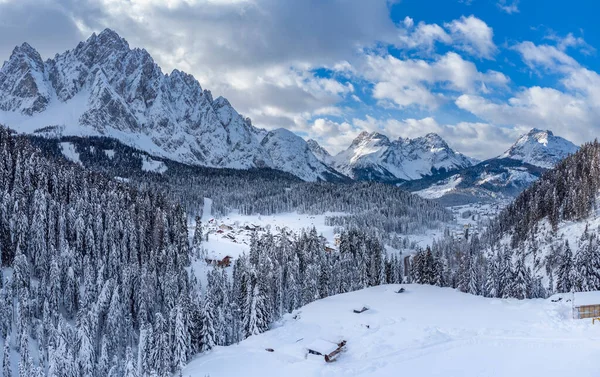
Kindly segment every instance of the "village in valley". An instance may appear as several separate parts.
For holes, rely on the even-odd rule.
[[[291,239],[303,231],[307,231],[316,226],[325,246],[324,252],[335,252],[339,243],[339,234],[334,232],[334,227],[324,225],[325,215],[314,216],[291,213],[275,216],[249,216],[233,215],[220,218],[209,217],[202,223],[204,259],[207,264],[222,267],[230,267],[233,261],[244,253],[248,253],[253,234],[260,236],[270,232],[276,240],[284,233]]]

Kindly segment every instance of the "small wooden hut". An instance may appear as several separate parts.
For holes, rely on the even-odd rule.
[[[572,302],[573,308],[573,319],[594,318],[600,318],[600,291],[591,291],[587,292],[574,292]]]
[[[321,356],[323,356],[326,362],[330,362],[334,361],[344,348],[346,344],[346,340],[337,343],[330,342],[322,339],[318,339],[313,342],[307,346],[308,352],[310,354]]]

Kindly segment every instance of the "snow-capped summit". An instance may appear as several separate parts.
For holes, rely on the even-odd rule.
[[[227,99],[220,97],[214,99],[210,91],[204,90],[194,77],[178,70],[165,74],[145,49],[133,48],[113,30],[108,29],[93,35],[73,48],[44,62],[37,51],[26,43],[16,48],[9,59],[0,70],[0,123],[23,133],[41,133],[69,136],[108,136],[154,155],[193,165],[247,169],[261,167],[280,168],[306,179],[325,179],[322,173],[328,170],[308,151],[311,156],[299,155],[294,164],[272,159],[274,145],[269,142],[261,143],[267,132],[253,127],[251,121],[238,113]],[[289,136],[278,140],[280,151],[297,150],[300,140],[308,150],[302,139]],[[269,140],[281,135],[280,131]],[[293,145],[284,146],[287,141]]]
[[[499,158],[510,158],[548,169],[554,167],[558,162],[579,149],[579,147],[562,137],[556,136],[549,130],[542,130],[534,128],[526,134],[521,136],[506,152],[502,154]]]
[[[432,133],[414,139],[402,138],[392,141],[385,135],[375,132],[370,133],[362,131],[351,144],[349,148],[335,156],[335,165],[338,170],[354,178],[364,180],[380,180],[384,181],[405,180],[413,180],[434,174],[439,171],[446,171],[471,166],[474,161],[465,156],[452,150],[439,135]]]
[[[334,161],[333,156],[324,148],[316,141],[313,139],[308,139],[307,142],[308,147],[315,156],[315,157],[328,166],[332,166]]]
[[[291,173],[306,181],[314,181],[323,180],[327,181],[336,180],[343,180],[348,179],[336,171],[319,160],[313,153],[307,142],[299,136],[286,129],[280,128],[267,133],[261,143],[269,155],[276,169]]]

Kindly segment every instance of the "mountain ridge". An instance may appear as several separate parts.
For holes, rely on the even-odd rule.
[[[288,161],[273,159],[274,154],[261,144],[264,133],[253,126],[250,119],[239,114],[227,99],[220,97],[213,99],[211,92],[203,88],[193,76],[178,70],[165,75],[146,50],[137,48],[131,49],[126,40],[109,28],[98,34],[93,34],[75,47],[43,62],[38,52],[26,43],[17,47],[0,72],[0,122],[20,132],[31,134],[48,134],[54,136],[111,136],[131,146],[155,155],[187,164],[212,167],[244,169],[257,168],[274,168],[294,174],[305,180],[324,180],[337,177],[328,166],[318,163],[310,150],[303,154],[305,161],[296,160],[299,169],[293,170]]]

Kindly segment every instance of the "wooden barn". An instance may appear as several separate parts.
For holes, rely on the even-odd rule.
[[[322,339],[318,339],[313,342],[307,346],[308,353],[314,355],[323,356],[326,362],[333,362],[342,351],[346,344],[346,340],[337,343],[330,342]]]
[[[588,292],[577,292],[573,293],[572,305],[573,305],[573,319],[594,318],[600,318],[600,291],[590,291]]]

